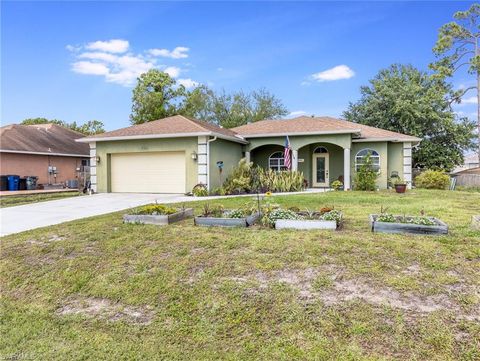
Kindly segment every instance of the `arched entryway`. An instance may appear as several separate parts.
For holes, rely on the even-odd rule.
[[[298,170],[303,173],[310,187],[317,188],[329,188],[334,180],[339,180],[343,181],[345,175],[344,158],[344,148],[336,144],[323,142],[319,142],[306,145],[298,149]]]

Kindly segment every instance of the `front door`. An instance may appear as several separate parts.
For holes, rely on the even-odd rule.
[[[328,153],[323,153],[321,154],[313,154],[313,187],[329,187],[329,157]]]

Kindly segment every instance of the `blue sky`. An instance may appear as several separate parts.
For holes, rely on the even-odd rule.
[[[359,89],[382,68],[394,63],[409,63],[423,69],[434,59],[431,50],[441,25],[451,20],[454,11],[467,9],[472,2],[347,2],[120,2],[1,2],[1,124],[17,123],[28,117],[44,117],[81,122],[94,119],[102,120],[109,130],[129,125],[132,86],[138,73],[157,66],[188,86],[203,82],[215,89],[236,90],[251,90],[265,87],[282,99],[292,115],[307,114],[340,116],[350,102],[359,99]],[[453,80],[457,86],[468,85],[473,81],[467,74],[460,74]],[[471,117],[476,104],[463,104],[457,108],[460,113]],[[466,103],[474,102],[469,95]]]

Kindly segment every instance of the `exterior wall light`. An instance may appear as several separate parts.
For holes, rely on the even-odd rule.
[[[100,163],[100,156],[97,156],[96,159],[96,163]]]
[[[197,160],[198,156],[196,152],[194,150],[191,154],[191,158],[195,161]]]

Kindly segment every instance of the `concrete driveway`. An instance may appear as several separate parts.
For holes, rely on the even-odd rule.
[[[175,203],[188,202],[213,199],[235,197],[251,197],[254,195],[195,197],[191,197],[180,194],[154,194],[122,193],[102,193],[88,196],[82,196],[49,201],[4,208],[0,208],[0,236],[5,236],[11,234],[84,218],[110,213],[154,202],[163,203]],[[309,189],[301,192],[276,193],[275,196],[283,196],[301,194],[324,193],[326,189]]]
[[[82,196],[49,201],[4,208],[0,209],[0,236],[6,235],[48,226],[79,219],[118,211],[154,202],[163,203],[173,203],[190,201],[195,200],[195,197],[187,197],[183,195],[167,194],[136,194],[105,193],[88,196]]]

